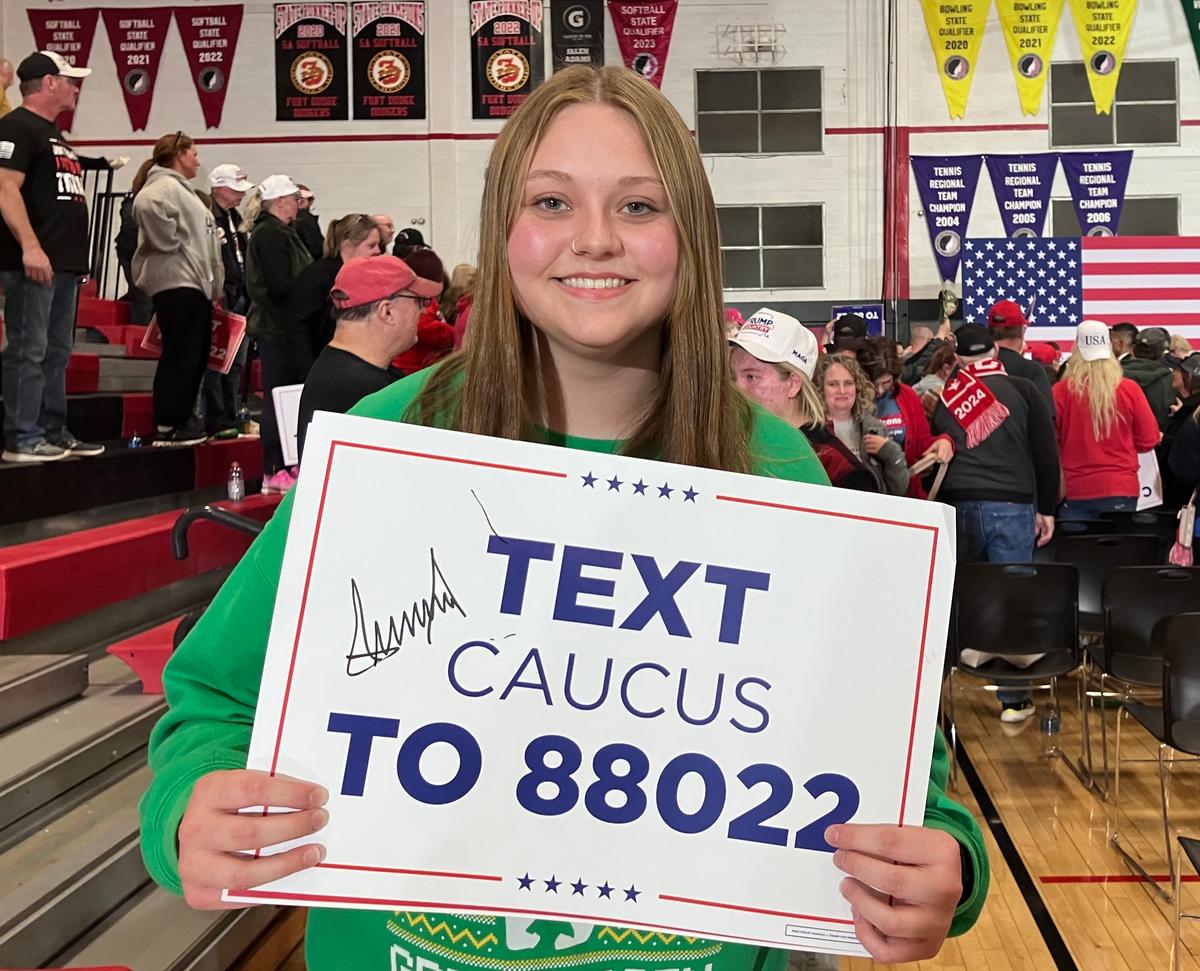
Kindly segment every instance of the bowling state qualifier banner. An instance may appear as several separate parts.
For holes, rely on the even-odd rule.
[[[541,0],[470,0],[470,38],[472,54],[472,117],[476,119],[492,119],[507,118],[544,78],[543,10]]]
[[[243,17],[243,5],[237,4],[188,9],[174,8],[175,20],[182,39],[193,83],[199,99],[207,128],[219,127]]]
[[[354,119],[424,119],[426,115],[425,2],[354,2],[351,7],[354,77]]]
[[[920,0],[936,64],[951,118],[963,118],[977,65],[980,48],[991,0]]]
[[[1034,2],[1027,0],[996,0],[998,14],[1019,96],[1023,114],[1035,115],[1039,113],[1057,29],[1062,13],[1064,0],[1041,0]]]
[[[344,3],[281,3],[274,6],[275,25],[276,121],[347,120],[349,113],[347,54],[348,6]]]
[[[132,130],[144,130],[147,126],[163,45],[172,14],[172,8],[105,8],[102,12]]]
[[[1132,150],[1088,153],[1083,152],[1061,153],[1064,172],[1083,235],[1092,236],[1116,236],[1133,154]]]
[[[624,63],[656,86],[661,86],[678,6],[676,0],[660,0],[656,2],[626,2],[622,0],[609,0],[609,9]]]
[[[928,156],[912,156],[911,163],[941,280],[949,286],[956,280],[982,162],[982,155],[936,157]]]
[[[1111,111],[1126,46],[1137,7],[1137,0],[1070,0],[1070,5],[1097,114],[1107,114]]]
[[[248,766],[317,782],[331,791],[322,865],[227,900],[498,915],[496,933],[541,916],[583,927],[628,927],[844,954],[862,954],[823,832],[830,823],[922,824],[953,580],[953,513],[942,505],[323,413],[309,429],[262,678]],[[820,608],[797,611],[812,598],[811,578],[795,562],[797,544],[823,550]],[[443,505],[437,518],[381,517],[377,512],[434,493]],[[872,590],[870,611],[862,610],[861,566],[866,550],[886,583]]]
[[[1042,236],[1058,163],[1058,152],[1026,155],[987,155],[986,162],[1007,237]]]
[[[90,54],[99,15],[99,8],[77,8],[73,9],[28,9],[27,13],[37,50],[49,50],[59,54],[72,65],[84,67],[89,65]],[[56,120],[59,128],[64,131],[70,131],[73,124],[73,111],[60,113]]]
[[[604,23],[603,0],[550,0],[552,71],[579,64],[598,66],[604,65]]]

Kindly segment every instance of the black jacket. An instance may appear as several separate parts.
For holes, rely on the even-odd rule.
[[[213,199],[211,208],[216,226],[225,233],[220,247],[224,269],[224,290],[221,300],[221,306],[235,313],[246,314],[250,302],[245,283],[245,260],[247,241],[246,234],[241,231],[242,217],[236,207],[225,211]]]
[[[1200,427],[1194,418],[1200,405],[1200,392],[1187,398],[1179,410],[1169,418],[1163,438],[1156,450],[1163,482],[1163,505],[1169,509],[1177,509],[1187,502],[1200,476]]]
[[[307,337],[309,352],[304,361],[300,361],[303,373],[307,373],[312,364],[332,337],[335,324],[328,296],[342,264],[340,257],[318,259],[305,268],[294,281],[288,307],[288,316],[292,326]]]
[[[1166,430],[1170,407],[1178,397],[1174,389],[1172,379],[1172,368],[1160,362],[1130,356],[1121,362],[1125,376],[1135,381],[1142,389],[1158,422],[1160,430]]]
[[[923,377],[928,364],[937,350],[946,344],[944,340],[937,338],[932,338],[921,351],[916,354],[903,365],[901,379],[904,384],[915,385]]]
[[[940,496],[947,501],[989,501],[1034,504],[1038,513],[1053,516],[1057,505],[1060,477],[1059,456],[1053,418],[1042,396],[1031,382],[1019,377],[997,374],[982,377],[984,384],[1009,411],[1008,418],[982,442],[973,448],[967,448],[965,431],[941,401],[930,421],[933,435],[948,434],[955,443],[956,453],[948,468]]]
[[[324,234],[320,226],[319,217],[309,210],[301,210],[297,214],[294,224],[297,234],[314,261],[322,258],[324,242]]]
[[[1052,395],[1050,380],[1043,366],[1008,348],[997,348],[997,358],[1003,365],[1008,375],[1023,378],[1030,381],[1042,394],[1050,410],[1051,416],[1055,416],[1055,408]]]

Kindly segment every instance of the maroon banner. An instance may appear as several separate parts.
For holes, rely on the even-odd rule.
[[[629,2],[625,0],[609,0],[609,8],[624,63],[660,89],[677,10],[677,0],[660,0],[656,2]]]
[[[28,16],[37,49],[57,52],[74,66],[88,66],[93,41],[99,14],[97,7],[65,10],[27,10]],[[73,112],[64,112],[56,119],[60,130],[69,131],[73,123]]]
[[[193,83],[198,95],[207,129],[220,126],[225,98],[243,17],[243,5],[205,6],[194,9],[174,8],[175,19],[183,42]]]
[[[171,8],[104,8],[102,13],[132,129],[136,131],[145,130],[148,122],[156,79],[166,34],[172,13]]]

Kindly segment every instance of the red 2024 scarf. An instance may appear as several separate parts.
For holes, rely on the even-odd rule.
[[[967,449],[976,447],[998,428],[1009,415],[1009,411],[995,396],[980,378],[986,375],[1006,373],[1002,363],[993,357],[961,367],[955,377],[946,383],[941,394],[941,400],[965,432]]]

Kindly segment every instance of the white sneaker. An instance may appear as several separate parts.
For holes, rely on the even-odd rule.
[[[1000,716],[1001,723],[1012,724],[1024,722],[1035,714],[1036,708],[1031,700],[1027,700],[1021,707],[1006,707],[1002,709]]]

